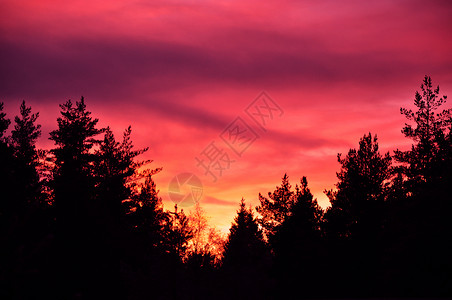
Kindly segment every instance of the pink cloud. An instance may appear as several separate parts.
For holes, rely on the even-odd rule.
[[[130,123],[136,147],[152,147],[143,157],[154,159],[154,166],[164,168],[156,179],[166,204],[171,205],[165,193],[170,179],[180,172],[193,172],[202,178],[206,193],[203,201],[214,222],[226,229],[237,209],[228,203],[238,203],[243,195],[250,204],[256,205],[258,193],[272,191],[284,173],[288,173],[294,186],[301,176],[307,176],[312,190],[323,206],[328,203],[322,189],[333,188],[339,166],[336,161],[336,154],[357,146],[359,138],[369,131],[378,134],[382,150],[387,151],[409,145],[400,132],[404,122],[399,112],[399,106],[410,106],[414,94],[425,74],[429,74],[446,95],[452,91],[452,76],[451,5],[443,1],[398,1],[379,1],[374,3],[357,1],[333,2],[271,1],[263,2],[251,1],[144,1],[74,2],[36,1],[2,2],[0,7],[4,13],[0,23],[0,61],[2,68],[0,79],[0,101],[4,101],[10,119],[17,114],[20,100],[25,99],[41,116],[39,121],[43,126],[42,147],[53,147],[47,133],[55,128],[59,104],[70,98],[77,100],[82,94],[102,126],[110,125],[118,136]],[[194,158],[238,116],[246,119],[245,108],[262,90],[266,90],[284,110],[284,115],[270,124],[266,133],[259,132],[260,137],[215,184],[196,165]]]

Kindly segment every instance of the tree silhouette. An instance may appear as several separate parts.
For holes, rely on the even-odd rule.
[[[258,218],[258,223],[262,226],[264,235],[270,243],[273,237],[276,233],[279,227],[290,214],[294,199],[293,198],[293,191],[291,191],[291,186],[289,182],[287,174],[283,175],[281,186],[277,186],[273,193],[269,192],[267,198],[259,194],[260,205],[255,210],[262,216]]]
[[[54,155],[53,186],[56,210],[57,236],[59,243],[60,262],[59,266],[63,275],[61,279],[66,286],[62,285],[65,293],[86,295],[96,288],[94,278],[96,272],[86,273],[87,269],[96,265],[93,260],[91,244],[95,243],[96,235],[92,230],[97,222],[97,211],[91,208],[95,194],[95,177],[93,173],[93,164],[95,160],[95,155],[91,149],[100,142],[94,138],[104,130],[96,128],[98,120],[91,117],[91,112],[87,111],[83,96],[74,106],[71,100],[61,105],[61,117],[57,118],[58,128],[50,133],[50,139],[54,141],[57,147],[50,151]]]
[[[21,199],[16,199],[14,185],[14,175],[15,171],[13,150],[8,143],[8,137],[4,136],[11,122],[3,111],[4,105],[0,102],[0,193],[0,245],[0,297],[6,299],[11,296],[14,290],[13,284],[15,283],[12,277],[16,275],[14,271],[17,262],[16,255],[18,244],[15,240],[15,229],[18,223],[17,212],[17,202],[21,202]]]
[[[157,189],[151,173],[146,177],[144,182],[138,186],[138,189],[134,190],[129,200],[122,202],[122,230],[126,230],[126,236],[133,237],[140,245],[141,251],[146,251],[155,252],[153,249],[161,247],[164,242],[164,233],[162,232],[167,218],[163,210],[162,200],[158,195]],[[137,253],[132,253],[132,255],[137,255]]]
[[[349,238],[369,235],[371,231],[375,231],[381,225],[377,218],[381,218],[386,192],[391,174],[390,170],[391,160],[389,153],[382,155],[379,152],[378,140],[376,134],[373,138],[370,132],[369,134],[362,137],[359,143],[359,149],[350,149],[345,158],[341,158],[341,154],[338,154],[338,161],[341,165],[341,170],[337,175],[339,181],[336,185],[338,191],[325,191],[331,202],[331,208],[328,209],[325,216],[326,220],[326,232],[330,237],[343,238]]]
[[[147,186],[142,189],[142,193],[138,196],[134,194],[134,182],[139,176],[138,168],[142,166],[145,162],[136,162],[134,159],[148,149],[134,150],[131,138],[131,127],[129,126],[124,132],[122,142],[117,142],[112,131],[107,127],[104,134],[104,138],[99,145],[99,149],[95,151],[95,156],[93,168],[95,180],[95,196],[91,204],[91,210],[96,211],[96,223],[91,232],[97,236],[92,245],[97,251],[97,255],[94,256],[99,267],[100,272],[99,277],[104,278],[103,282],[106,286],[114,284],[118,285],[120,276],[118,262],[121,256],[124,251],[120,251],[122,244],[127,243],[125,224],[124,228],[120,228],[120,220],[124,221],[128,217],[129,222],[131,218],[127,214],[126,210],[130,209],[130,205],[123,205],[124,201],[129,204],[133,194],[137,198],[144,199],[151,194]],[[111,294],[113,296],[118,292],[115,292]],[[109,291],[114,291],[110,287]]]
[[[6,115],[2,112],[0,116],[0,122],[5,130],[1,134],[2,159],[4,159],[2,166],[2,177],[2,181],[5,185],[3,191],[5,210],[13,214],[23,214],[25,210],[38,203],[34,200],[39,200],[40,188],[38,170],[37,172],[38,158],[35,144],[41,133],[40,126],[35,124],[39,114],[31,114],[31,107],[26,107],[24,100],[20,107],[20,117],[16,115],[14,128],[9,137],[3,137],[5,131],[10,123],[5,117]],[[3,213],[8,213],[4,210]]]
[[[425,76],[420,92],[415,93],[413,110],[402,108],[401,113],[409,120],[401,132],[414,143],[408,151],[395,150],[395,166],[389,153],[380,153],[377,136],[366,134],[359,140],[359,147],[337,157],[340,167],[336,189],[325,191],[332,205],[324,212],[311,192],[305,176],[293,189],[285,173],[280,185],[266,196],[259,194],[259,205],[255,210],[242,199],[225,242],[220,232],[208,224],[206,215],[198,204],[188,216],[175,205],[173,212],[165,209],[154,179],[162,168],[146,168],[150,160],[139,161],[138,157],[149,148],[135,150],[129,126],[118,141],[110,128],[98,128],[98,120],[87,110],[84,98],[74,103],[70,100],[62,104],[57,128],[49,134],[56,147],[50,151],[39,150],[36,145],[41,133],[38,116],[23,100],[10,134],[8,130],[11,122],[0,107],[0,299],[53,298],[57,299],[114,298],[140,299],[243,298],[433,297],[451,296],[452,244],[452,229],[450,188],[452,179],[452,109],[443,109],[447,96],[439,97],[439,87],[434,89],[430,76]]]
[[[230,231],[225,247],[223,262],[223,265],[228,266],[239,266],[243,267],[256,265],[263,258],[266,248],[262,232],[259,228],[257,221],[253,214],[251,209],[246,207],[244,198],[242,199],[240,205],[240,209],[239,209],[232,225]]]
[[[39,176],[37,171],[38,159],[38,153],[35,145],[37,140],[41,134],[40,125],[34,124],[39,116],[39,113],[31,114],[31,107],[27,107],[24,100],[20,107],[20,116],[15,116],[15,126],[11,133],[11,143],[17,163],[16,171],[19,175],[16,179],[17,189],[22,194],[17,196],[30,204],[39,197],[40,184],[39,183]]]
[[[11,281],[5,290],[20,297],[27,298],[31,296],[30,292],[23,287],[28,286],[36,290],[42,290],[45,283],[43,279],[49,274],[42,262],[48,260],[51,255],[49,251],[49,237],[52,230],[47,208],[42,200],[41,185],[37,167],[39,167],[37,150],[35,144],[41,133],[40,128],[36,123],[39,113],[31,114],[31,107],[27,107],[24,100],[20,107],[20,114],[14,118],[14,126],[10,136],[5,137],[2,131],[1,145],[2,151],[0,161],[1,168],[0,190],[2,191],[0,213],[2,253],[1,257],[7,258],[8,262],[0,262],[0,268],[8,275],[0,274],[0,277],[8,277]],[[5,118],[5,114],[1,112],[0,121],[5,129],[9,123]]]
[[[452,146],[451,139],[452,109],[441,109],[446,102],[447,96],[439,97],[439,86],[434,90],[430,76],[425,76],[421,88],[421,93],[416,91],[414,101],[417,111],[401,107],[401,112],[411,124],[406,124],[402,131],[405,136],[414,141],[409,151],[395,150],[395,158],[401,165],[395,167],[399,177],[397,188],[392,196],[391,219],[387,232],[388,246],[397,249],[388,259],[391,270],[400,280],[397,286],[391,287],[400,294],[405,294],[408,289],[412,295],[435,296],[451,295],[449,271],[452,267],[452,260],[450,256],[452,241],[450,234],[452,226],[449,215],[452,208],[450,193],[452,161]]]
[[[321,261],[324,260],[325,253],[321,239],[321,230],[323,211],[310,191],[306,177],[302,177],[300,184],[295,186],[294,199],[290,214],[281,225],[278,232],[274,235],[275,268],[278,278],[279,290],[284,291],[284,296],[289,297],[298,291],[301,284],[304,296],[318,296],[321,288],[321,285],[318,279],[322,274]]]
[[[329,275],[332,282],[337,290],[347,296],[358,296],[369,295],[369,291],[375,291],[374,283],[379,275],[379,263],[381,255],[381,248],[380,238],[386,218],[386,204],[385,200],[391,174],[391,158],[389,154],[380,155],[377,136],[372,137],[370,133],[361,137],[358,149],[350,149],[345,158],[341,158],[341,154],[338,154],[338,161],[341,165],[341,169],[337,176],[339,181],[336,185],[337,191],[326,191],[331,203],[325,214],[325,233],[329,245],[330,253],[329,267],[331,271]],[[356,284],[356,288],[349,291],[343,281],[333,280],[338,276],[343,276]]]
[[[11,212],[12,206],[14,206],[13,196],[14,194],[14,189],[11,189],[11,185],[15,182],[12,180],[14,173],[14,153],[13,149],[9,144],[8,139],[5,135],[8,128],[11,122],[7,117],[6,119],[6,113],[3,112],[4,104],[0,101],[0,154],[0,166],[1,170],[0,175],[0,189],[2,196],[0,202],[1,205],[0,210],[0,218],[6,222],[5,218],[7,214]],[[2,228],[5,228],[5,224]]]
[[[118,215],[122,201],[129,198],[131,194],[131,190],[127,183],[128,178],[135,174],[134,158],[145,151],[134,151],[127,146],[127,142],[130,138],[131,130],[130,126],[124,133],[123,142],[117,142],[112,131],[107,127],[105,132],[104,139],[100,144],[99,150],[96,151],[97,158],[94,162],[95,175],[98,181],[97,185],[99,197],[106,201],[105,205],[112,205],[112,210]]]
[[[441,145],[444,144],[447,129],[451,124],[451,119],[452,109],[445,109],[437,113],[436,111],[446,103],[447,96],[439,97],[439,86],[434,90],[431,77],[426,75],[421,86],[422,94],[416,91],[414,101],[417,111],[405,108],[400,109],[401,113],[405,116],[408,121],[414,122],[414,126],[410,124],[406,123],[402,131],[405,136],[413,140],[415,143],[409,151],[405,151],[395,150],[395,156],[396,160],[404,164],[400,170],[412,181],[419,183],[432,180],[438,176],[434,169],[441,161],[435,161],[441,151]]]
[[[242,197],[239,209],[230,229],[229,235],[225,245],[223,260],[223,269],[226,273],[226,280],[230,297],[248,297],[261,295],[265,295],[268,283],[265,274],[269,268],[269,253],[264,240],[263,234],[259,227],[257,219],[254,216],[251,208],[246,208],[245,201]]]
[[[98,120],[91,117],[91,112],[87,111],[83,96],[74,106],[71,100],[68,101],[60,106],[62,116],[57,119],[58,125],[58,129],[50,132],[50,139],[54,141],[57,147],[51,151],[55,158],[54,165],[54,184],[55,204],[58,210],[57,217],[63,228],[67,226],[70,227],[83,219],[89,210],[89,201],[93,195],[94,182],[93,165],[96,156],[90,151],[94,145],[98,145],[100,141],[93,138],[105,130],[96,128]]]
[[[323,215],[323,211],[319,205],[308,187],[307,177],[303,177],[300,181],[300,186],[296,185],[294,196],[294,203],[291,212],[291,216],[287,220],[285,225],[295,228],[302,234],[307,236],[318,237],[320,236],[320,231]]]
[[[3,112],[4,107],[4,103],[2,102],[0,102],[0,139],[3,143],[4,141],[4,135],[9,126],[11,122],[10,120],[6,118],[6,113]]]
[[[184,213],[183,209],[179,211],[176,203],[174,208],[174,212],[168,211],[166,214],[166,219],[164,223],[164,245],[166,252],[170,254],[175,255],[181,259],[185,256],[188,245],[189,240],[193,237],[193,230],[190,225],[188,216]]]
[[[29,165],[34,165],[37,158],[36,147],[35,145],[37,140],[41,134],[40,125],[34,124],[39,116],[39,113],[31,114],[31,107],[27,107],[24,100],[20,107],[20,117],[18,116],[15,117],[15,125],[14,130],[12,130],[11,140],[15,151],[15,155],[19,156],[25,160]]]
[[[122,206],[124,206],[124,214],[128,213],[130,209],[130,204],[132,203],[137,209],[137,202],[142,201],[148,197],[153,199],[155,190],[152,179],[148,178],[145,184],[142,188],[141,194],[137,194],[134,188],[136,186],[135,182],[140,176],[138,169],[147,162],[145,161],[136,162],[135,158],[145,152],[147,148],[134,151],[131,139],[131,127],[129,126],[124,132],[122,142],[117,142],[112,131],[107,127],[105,131],[104,138],[96,152],[96,158],[94,162],[94,172],[96,179],[96,200],[93,206],[99,214],[98,217],[100,226],[112,226],[106,231],[116,236],[121,215]],[[154,174],[159,170],[155,170]],[[136,200],[132,202],[129,200]]]
[[[279,231],[276,235],[278,246],[283,248],[276,251],[290,251],[297,252],[299,251],[288,250],[294,247],[302,248],[301,244],[317,241],[321,238],[321,228],[323,216],[323,210],[318,204],[316,199],[314,199],[312,194],[309,189],[306,177],[302,177],[300,181],[300,186],[296,185],[294,195],[294,202],[292,207],[290,216],[284,221]]]
[[[152,177],[161,169],[149,170],[139,182],[132,185],[132,193],[129,199],[123,201],[121,207],[120,246],[123,284],[128,295],[141,295],[134,297],[145,298],[151,294],[156,297],[169,298],[174,297],[174,284],[184,281],[180,278],[182,271],[181,261],[184,256],[188,241],[192,237],[187,216],[181,211],[168,212],[164,211],[162,201]]]

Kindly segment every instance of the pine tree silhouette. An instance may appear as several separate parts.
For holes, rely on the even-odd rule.
[[[410,150],[406,151],[395,150],[395,157],[399,165],[395,169],[399,179],[392,195],[391,220],[387,232],[388,246],[398,250],[388,255],[388,264],[394,277],[401,278],[396,285],[392,285],[392,289],[399,294],[406,294],[420,296],[450,296],[452,292],[450,285],[451,279],[450,275],[446,275],[452,267],[452,260],[449,254],[452,249],[452,239],[449,233],[452,229],[452,223],[449,216],[452,207],[450,193],[452,161],[451,127],[452,121],[452,109],[442,109],[446,102],[447,96],[439,97],[439,85],[435,90],[430,76],[425,76],[421,88],[421,92],[415,91],[414,104],[417,110],[401,108],[401,112],[409,122],[402,130],[403,134],[414,142]]]
[[[61,115],[57,120],[58,127],[49,134],[56,147],[47,152],[36,147],[41,131],[37,114],[23,101],[9,134],[11,122],[0,107],[0,299],[52,298],[56,299],[89,298],[167,299],[192,298],[309,298],[374,297],[452,297],[451,279],[452,261],[452,220],[449,216],[452,206],[450,191],[452,180],[452,110],[444,108],[447,96],[440,97],[439,88],[434,89],[431,78],[425,75],[420,92],[415,93],[414,102],[415,110],[401,108],[407,122],[401,132],[414,143],[409,151],[396,150],[394,167],[389,153],[380,153],[377,137],[367,133],[359,140],[359,149],[350,149],[346,156],[338,155],[340,167],[336,189],[325,191],[332,205],[324,212],[309,189],[306,176],[293,189],[285,173],[280,185],[266,196],[259,194],[259,205],[255,211],[242,200],[225,242],[216,229],[210,227],[199,206],[188,216],[176,206],[173,211],[165,210],[154,177],[162,168],[151,169],[146,166],[151,160],[136,160],[146,149],[134,149],[130,126],[125,130],[121,140],[117,140],[110,128],[98,128],[98,120],[87,110],[84,98],[74,103],[70,100],[61,105]]]
[[[11,145],[13,149],[16,160],[16,172],[20,175],[15,178],[17,188],[20,193],[19,198],[24,200],[25,204],[34,205],[38,204],[33,202],[38,201],[40,191],[39,176],[37,171],[38,159],[38,153],[35,145],[37,140],[41,134],[40,125],[35,124],[38,117],[39,117],[39,113],[31,114],[31,107],[27,107],[24,100],[20,107],[20,116],[15,116],[15,126],[11,133]]]
[[[8,277],[11,282],[2,291],[12,293],[5,298],[11,297],[13,293],[16,297],[28,298],[33,295],[28,288],[32,289],[36,292],[45,289],[46,283],[44,279],[49,276],[49,269],[42,261],[48,261],[52,254],[49,250],[51,246],[51,221],[41,192],[42,188],[38,171],[38,150],[35,145],[37,140],[41,133],[39,125],[35,124],[40,113],[32,114],[31,107],[27,107],[24,100],[20,107],[20,114],[14,118],[14,126],[10,136],[6,137],[2,131],[0,165],[2,166],[0,183],[2,193],[0,210],[2,257],[7,258],[8,262],[0,264],[0,268],[9,274],[0,277]],[[5,114],[1,112],[0,119],[1,126],[6,129],[9,122],[5,118]]]
[[[138,168],[142,166],[145,162],[138,162],[134,159],[148,149],[134,150],[131,138],[131,127],[129,126],[124,132],[122,142],[117,142],[111,129],[107,127],[104,134],[104,137],[95,153],[96,154],[93,167],[96,184],[95,189],[95,195],[90,208],[96,212],[96,222],[92,231],[97,237],[93,245],[93,249],[97,249],[96,262],[99,266],[99,277],[103,278],[98,284],[104,283],[103,289],[109,292],[112,297],[117,296],[119,292],[125,291],[118,291],[120,274],[119,263],[121,255],[124,251],[119,250],[126,244],[128,239],[121,227],[121,220],[124,221],[127,213],[123,210],[125,202],[129,201],[134,193],[133,187],[133,183],[138,175]],[[104,296],[108,296],[107,292]]]
[[[10,188],[14,185],[14,160],[15,162],[14,153],[14,149],[10,146],[6,132],[11,122],[6,116],[6,112],[3,112],[4,104],[0,103],[0,166],[0,190],[2,194],[0,202],[0,217],[3,221],[2,228],[6,228],[6,225],[8,217],[14,209],[15,203],[15,193],[14,188]]]
[[[408,121],[414,122],[414,126],[410,124],[406,123],[402,131],[405,137],[412,139],[415,143],[410,150],[406,151],[395,150],[395,156],[396,160],[404,165],[399,168],[409,178],[411,184],[420,184],[423,182],[434,180],[438,175],[434,167],[441,163],[441,158],[438,162],[437,158],[441,151],[441,145],[444,145],[447,135],[446,131],[451,124],[452,109],[447,109],[437,112],[446,102],[447,96],[439,97],[439,86],[434,90],[431,77],[426,75],[421,86],[422,94],[416,91],[414,101],[417,111],[405,108],[400,109],[401,113],[405,116]]]
[[[50,152],[54,155],[53,187],[55,200],[57,230],[60,258],[61,286],[65,297],[78,294],[84,295],[92,293],[96,289],[95,278],[96,272],[86,272],[96,267],[95,257],[92,246],[96,240],[96,235],[92,230],[95,226],[98,212],[91,207],[95,194],[95,177],[93,173],[93,165],[95,158],[92,148],[101,142],[94,138],[105,130],[96,128],[99,119],[93,119],[82,97],[74,106],[71,100],[61,105],[61,117],[57,118],[58,128],[50,133],[50,139],[54,141],[57,147]]]
[[[3,112],[4,107],[4,103],[2,102],[0,102],[0,140],[3,142],[5,142],[4,137],[4,135],[9,126],[11,122],[10,120],[6,118],[6,113]]]
[[[6,132],[11,122],[3,111],[4,104],[0,102],[0,194],[0,244],[2,245],[0,248],[0,298],[11,298],[15,290],[14,285],[15,283],[13,277],[16,275],[14,271],[17,263],[16,252],[18,244],[14,237],[14,233],[18,224],[17,216],[18,212],[18,201],[20,204],[21,200],[16,198],[16,193],[14,186],[15,161],[13,148],[9,144]]]
[[[341,154],[338,154],[338,161],[341,165],[341,170],[337,175],[339,181],[336,186],[338,191],[325,191],[331,202],[331,208],[328,209],[325,216],[326,220],[326,233],[333,238],[358,238],[371,234],[370,231],[375,232],[381,224],[381,220],[377,220],[382,216],[386,192],[391,174],[390,168],[392,159],[388,153],[380,155],[377,136],[372,137],[371,133],[362,137],[359,143],[359,149],[350,149],[345,158],[341,158]]]
[[[268,192],[268,199],[260,194],[259,196],[260,205],[255,209],[260,215],[257,222],[262,226],[264,235],[271,244],[272,240],[278,229],[290,214],[294,200],[293,195],[287,174],[284,174],[281,185],[277,187],[273,193]]]
[[[358,149],[350,149],[345,158],[338,154],[338,161],[341,165],[341,170],[337,175],[339,181],[336,185],[337,191],[326,191],[331,203],[325,214],[325,234],[329,243],[330,257],[329,266],[332,272],[329,274],[339,293],[348,296],[377,296],[378,289],[374,285],[379,274],[379,262],[381,258],[381,245],[380,238],[386,218],[387,203],[385,202],[391,173],[391,158],[389,153],[382,155],[379,151],[377,136],[372,137],[370,133],[361,137]],[[351,291],[344,282],[333,280],[338,276],[343,276],[357,285]]]
[[[258,225],[257,219],[254,216],[251,208],[246,208],[245,200],[242,198],[239,209],[230,230],[228,238],[225,245],[225,249],[223,259],[223,268],[226,277],[225,279],[228,287],[226,293],[230,297],[238,297],[242,298],[263,296],[268,287],[268,279],[265,274],[269,269],[269,252],[264,240],[263,234]]]
[[[240,204],[240,208],[237,212],[237,216],[234,218],[234,222],[231,227],[227,242],[226,241],[223,262],[223,266],[235,266],[239,267],[254,266],[261,260],[262,260],[266,250],[266,248],[262,233],[250,208],[246,208],[245,201],[243,198]]]
[[[300,294],[300,287],[303,291],[303,297],[310,297],[318,296],[321,287],[318,279],[322,274],[321,261],[324,260],[325,254],[322,247],[324,246],[321,239],[321,230],[323,211],[317,203],[309,189],[306,177],[302,177],[300,181],[300,185],[296,185],[293,194],[292,206],[288,215],[273,236],[272,243],[274,254],[274,267],[273,271],[277,276],[277,286],[276,290],[280,291],[277,297],[292,297]]]

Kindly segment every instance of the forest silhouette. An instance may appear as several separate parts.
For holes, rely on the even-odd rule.
[[[0,102],[0,252],[0,299],[235,299],[334,298],[376,297],[452,297],[452,199],[450,191],[452,184],[452,109],[445,109],[446,96],[440,96],[439,86],[435,88],[430,77],[425,75],[420,90],[414,94],[414,109],[401,108],[400,112],[406,121],[401,133],[413,143],[408,151],[395,150],[391,153],[380,153],[377,135],[365,132],[357,148],[336,157],[340,168],[334,189],[325,191],[332,205],[324,210],[318,204],[308,186],[308,179],[304,176],[293,187],[283,169],[282,183],[267,194],[259,194],[259,205],[254,208],[241,199],[227,238],[208,225],[203,209],[198,204],[190,214],[177,207],[165,209],[153,178],[162,169],[149,167],[150,162],[138,159],[147,149],[135,149],[130,126],[118,140],[109,127],[100,129],[98,121],[87,108],[83,97],[74,103],[70,99],[61,105],[56,129],[49,134],[55,148],[48,150],[37,149],[36,143],[40,136],[39,114],[22,102],[19,113],[12,122],[3,111],[4,104]]]

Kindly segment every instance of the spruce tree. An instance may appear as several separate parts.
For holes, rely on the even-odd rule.
[[[251,208],[247,208],[243,198],[236,216],[231,226],[230,231],[225,246],[222,269],[225,276],[225,284],[227,288],[225,291],[226,298],[253,298],[268,297],[268,275],[271,267],[269,262],[270,254],[268,250],[261,230]]]
[[[7,113],[3,112],[4,107],[4,103],[2,102],[0,102],[0,142],[5,142],[4,136],[11,122],[10,120],[6,118],[6,114]]]
[[[90,269],[97,266],[95,260],[97,256],[95,244],[97,236],[93,229],[97,222],[96,218],[98,213],[93,206],[95,195],[95,178],[93,165],[96,157],[92,148],[101,142],[95,138],[104,130],[97,128],[98,119],[93,118],[88,110],[83,97],[74,104],[69,100],[60,106],[62,115],[57,119],[58,128],[50,133],[50,138],[57,147],[51,150],[54,157],[53,183],[54,203],[56,210],[57,237],[59,249],[59,262],[61,286],[69,295],[78,294],[86,295],[96,289],[95,279],[97,272],[89,272]]]
[[[138,243],[142,245],[143,250],[151,252],[155,252],[155,249],[162,250],[164,242],[164,236],[163,229],[166,219],[166,215],[163,209],[162,199],[158,195],[155,182],[150,174],[145,179],[143,183],[139,184],[135,190],[132,193],[129,200],[122,203],[122,222],[121,226],[124,231]]]
[[[167,211],[165,215],[165,219],[163,225],[163,245],[166,252],[171,255],[178,258],[182,261],[185,256],[189,241],[193,238],[193,230],[190,225],[188,216],[187,216],[182,208],[179,212],[177,205],[177,203],[174,207],[174,211]]]
[[[17,174],[16,183],[20,199],[16,199],[19,201],[24,201],[25,204],[36,204],[35,200],[38,200],[40,191],[39,176],[37,169],[38,163],[38,153],[36,147],[36,143],[41,134],[40,125],[35,123],[40,113],[32,114],[31,111],[31,107],[27,107],[24,100],[20,107],[20,116],[16,116],[14,129],[12,130],[10,139],[16,161],[16,170]]]
[[[232,225],[230,231],[225,247],[223,262],[224,266],[252,267],[262,259],[266,248],[262,232],[259,227],[256,219],[253,214],[251,209],[246,207],[244,198],[243,200],[242,198],[239,209]]]
[[[276,233],[281,225],[287,218],[290,214],[294,200],[293,195],[287,174],[283,175],[281,186],[277,186],[274,192],[268,192],[268,198],[259,194],[260,205],[256,209],[260,216],[258,222],[262,228],[265,236],[270,243],[273,237]]]
[[[278,281],[279,285],[278,289],[286,291],[288,297],[296,291],[299,284],[303,284],[303,295],[312,297],[317,296],[321,289],[321,285],[318,279],[322,274],[321,262],[325,259],[324,243],[321,239],[321,230],[323,211],[310,191],[306,177],[301,177],[300,184],[295,186],[294,199],[290,215],[283,223],[274,238],[275,268],[278,275]]]
[[[61,117],[57,118],[58,128],[50,133],[50,139],[54,141],[57,147],[51,150],[55,158],[54,162],[53,183],[55,202],[57,209],[57,219],[60,229],[71,231],[65,233],[74,234],[79,231],[80,227],[90,219],[90,203],[93,198],[95,179],[94,181],[93,165],[95,158],[92,148],[101,142],[94,138],[104,130],[97,128],[98,119],[91,118],[91,112],[87,111],[85,102],[83,96],[81,100],[76,102],[74,106],[71,100],[61,105]]]
[[[116,141],[114,134],[108,126],[104,134],[104,139],[100,142],[99,147],[95,152],[94,162],[95,192],[91,207],[96,213],[96,221],[92,230],[97,237],[92,246],[99,249],[99,254],[96,259],[99,266],[100,274],[107,290],[111,291],[113,296],[117,293],[118,281],[120,276],[119,272],[118,263],[126,252],[124,246],[132,244],[130,232],[127,232],[127,224],[124,223],[127,217],[125,209],[125,203],[129,202],[134,194],[134,182],[139,179],[138,169],[145,162],[139,162],[135,161],[136,157],[148,149],[136,150],[135,151],[131,140],[131,127],[129,126],[124,132],[122,142]],[[107,289],[108,285],[116,287]]]
[[[6,220],[6,215],[10,213],[13,208],[14,204],[14,195],[16,191],[11,188],[14,181],[13,179],[14,175],[14,155],[13,148],[9,145],[8,141],[8,137],[6,136],[6,132],[11,122],[6,116],[6,112],[3,112],[4,104],[0,101],[0,191],[1,195],[0,206],[0,219]],[[2,228],[6,228],[6,226],[2,226]]]

